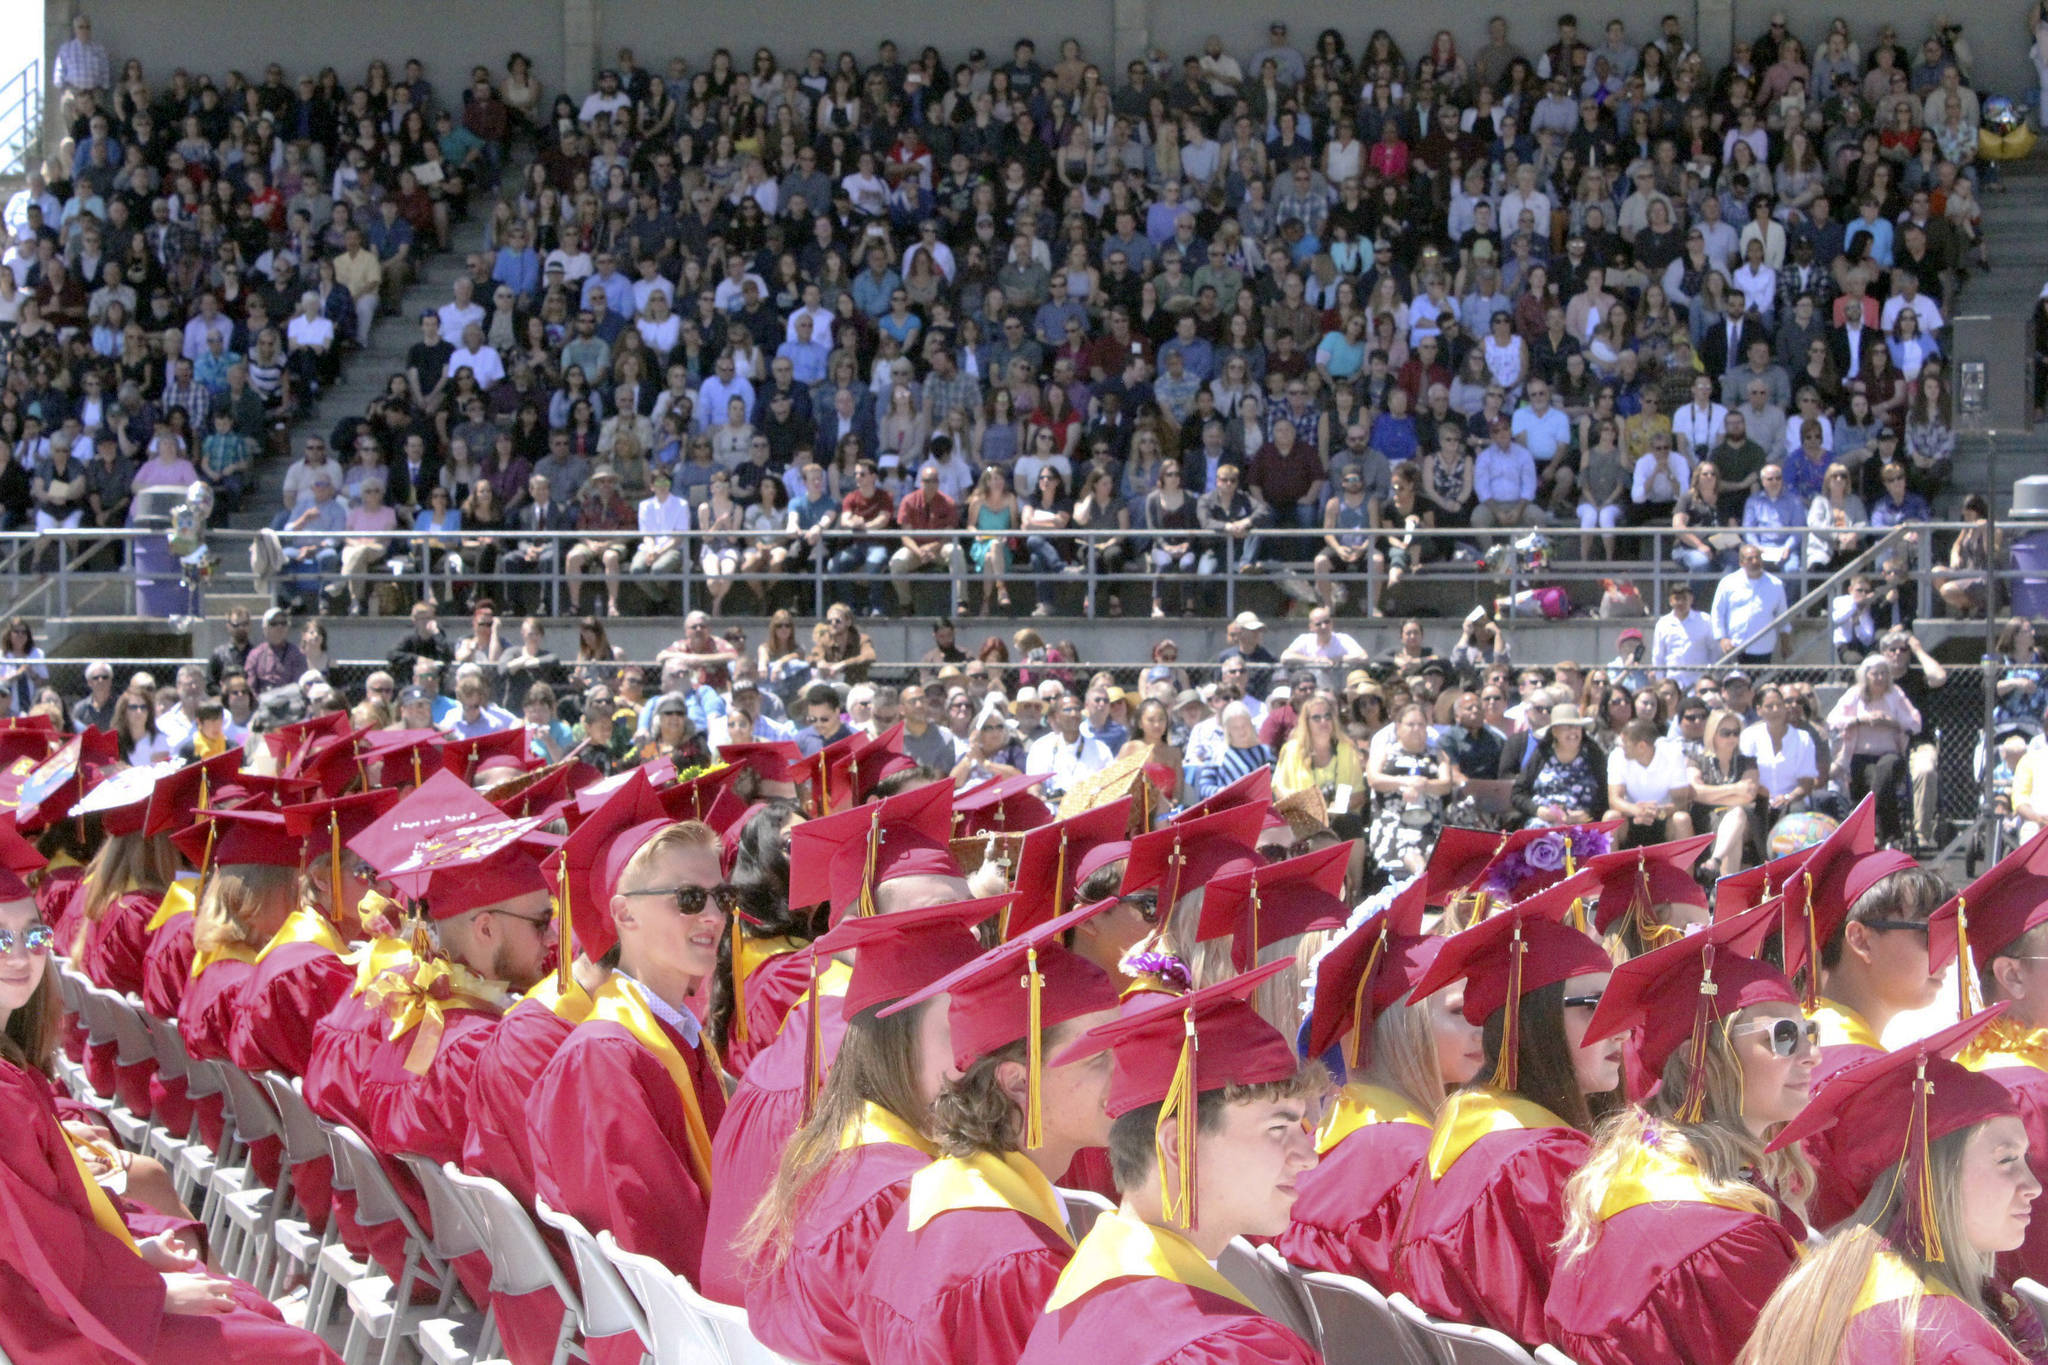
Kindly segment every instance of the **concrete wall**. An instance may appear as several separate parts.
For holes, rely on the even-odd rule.
[[[745,5],[684,7],[655,0],[444,0],[431,7],[377,0],[340,4],[280,3],[274,0],[86,0],[102,40],[120,57],[139,55],[155,80],[174,67],[258,72],[273,59],[295,72],[332,63],[351,81],[375,55],[396,62],[417,54],[440,86],[454,89],[469,65],[480,60],[497,69],[515,47],[531,56],[552,92],[574,66],[570,89],[585,90],[592,59],[601,64],[622,44],[635,46],[641,62],[659,69],[675,54],[701,67],[715,46],[730,46],[741,62],[764,41],[785,60],[800,60],[808,46],[852,50],[865,61],[885,36],[912,52],[929,41],[952,62],[976,44],[1001,58],[1018,36],[1032,36],[1046,58],[1066,35],[1079,38],[1089,58],[1109,66],[1153,44],[1177,56],[1194,50],[1213,31],[1239,54],[1256,49],[1272,16],[1285,17],[1304,48],[1322,27],[1337,26],[1356,52],[1375,26],[1385,25],[1409,53],[1422,51],[1437,28],[1449,28],[1468,54],[1482,40],[1484,17],[1494,11],[1509,17],[1513,39],[1533,52],[1548,42],[1563,0],[1495,0],[1487,5],[1364,12],[1342,0],[1274,0],[1252,7],[1167,0],[1014,0],[1006,5],[945,3],[941,0],[761,0]],[[1909,47],[1920,40],[1937,14],[1952,11],[1963,19],[1976,53],[1980,87],[2019,94],[2035,86],[2021,8],[2000,6],[1986,16],[1943,0],[1888,0],[1867,12],[1849,11],[1863,42],[1873,38],[1876,14],[1890,18]],[[1667,7],[1698,26],[1710,60],[1725,60],[1730,35],[1762,32],[1774,7],[1786,9],[1798,32],[1816,38],[1843,7],[1838,0],[1706,0],[1628,7],[1611,1],[1578,11],[1584,32],[1622,13],[1637,37],[1646,39]],[[50,0],[52,48],[67,35],[56,14],[67,0]]]

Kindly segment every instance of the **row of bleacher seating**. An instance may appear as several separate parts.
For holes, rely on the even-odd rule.
[[[751,1335],[743,1309],[712,1302],[652,1258],[623,1251],[608,1231],[595,1233],[541,1201],[531,1215],[501,1183],[418,1157],[401,1158],[425,1194],[432,1228],[421,1225],[360,1133],[319,1119],[305,1103],[298,1080],[273,1072],[252,1076],[226,1064],[188,1056],[173,1023],[151,1017],[136,1000],[96,986],[61,959],[54,959],[64,1003],[95,1044],[113,1043],[124,1067],[153,1059],[164,1075],[183,1078],[192,1099],[220,1095],[227,1113],[219,1149],[206,1148],[195,1117],[190,1132],[175,1135],[92,1088],[84,1068],[58,1053],[58,1078],[75,1097],[105,1113],[125,1145],[160,1158],[205,1226],[219,1266],[275,1298],[301,1277],[307,1282],[307,1328],[331,1331],[342,1306],[348,1311],[342,1354],[349,1365],[366,1365],[374,1348],[380,1365],[394,1365],[405,1341],[430,1365],[495,1365],[500,1343],[490,1313],[469,1301],[452,1270],[456,1259],[479,1252],[490,1261],[492,1293],[515,1296],[551,1290],[566,1309],[551,1365],[585,1357],[582,1341],[633,1332],[657,1365],[787,1365]],[[1434,1319],[1401,1294],[1386,1295],[1359,1279],[1292,1266],[1273,1249],[1239,1240],[1226,1249],[1218,1267],[1260,1310],[1287,1325],[1338,1365],[1571,1365],[1550,1345],[1529,1351],[1497,1331]],[[367,1227],[396,1222],[405,1232],[405,1261],[396,1282],[343,1247],[331,1217],[323,1236],[312,1233],[292,1195],[290,1170],[324,1155],[333,1161],[333,1187],[353,1193],[356,1223]],[[1111,1204],[1090,1192],[1062,1190],[1077,1239]],[[259,1182],[249,1144],[275,1137],[283,1149],[276,1188]],[[551,1228],[570,1249],[575,1275],[563,1272],[540,1229]],[[2048,1310],[2048,1289],[2025,1280],[2016,1288],[2038,1308]]]

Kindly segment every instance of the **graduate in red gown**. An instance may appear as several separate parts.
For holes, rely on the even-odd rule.
[[[1583,1039],[1612,964],[1604,948],[1588,935],[1547,916],[1568,910],[1571,900],[1545,895],[1519,903],[1448,939],[1410,998],[1423,999],[1457,980],[1465,983],[1464,1015],[1482,1026],[1491,1071],[1451,1095],[1438,1114],[1396,1261],[1399,1284],[1418,1304],[1441,1317],[1491,1327],[1531,1346],[1545,1339],[1543,1312],[1563,1223],[1561,1197],[1565,1182],[1587,1157],[1592,1122],[1619,1085],[1622,1048],[1617,1040],[1587,1045]]]
[[[36,1064],[56,1045],[55,988],[45,968],[56,937],[39,919],[29,892],[11,873],[0,886],[0,1124],[0,1302],[0,1350],[19,1365],[69,1365],[84,1361],[113,1361],[144,1365],[213,1365],[224,1360],[258,1360],[327,1365],[338,1359],[316,1336],[283,1323],[244,1287],[206,1273],[189,1239],[135,1236],[109,1197],[89,1180],[52,1109],[48,1079]]]
[[[1765,1306],[1737,1365],[2015,1365],[2048,1356],[2040,1322],[1994,1283],[1994,1260],[2019,1248],[2043,1187],[2028,1165],[2028,1136],[2009,1092],[1986,1074],[1969,1071],[1948,1058],[1998,1018],[1998,1007],[1895,1052],[1836,1074],[1772,1143],[1778,1149],[1826,1127],[1854,1128],[1859,1143],[1903,1154],[1876,1182],[1856,1214],[1821,1250],[1806,1255]]]
[[[846,1018],[845,1036],[814,1113],[789,1143],[773,1183],[739,1237],[739,1248],[749,1267],[745,1301],[752,1331],[771,1351],[816,1365],[858,1365],[866,1360],[853,1316],[854,1295],[872,1257],[874,1242],[905,1199],[911,1177],[938,1155],[929,1128],[929,1107],[952,1070],[950,1022],[944,1005],[930,1000],[884,1017],[879,1012],[975,959],[981,951],[973,927],[1004,912],[1007,896],[842,921],[812,946],[821,955],[852,949],[856,955],[845,996],[835,1004]]]
[[[1713,833],[1602,854],[1586,860],[1582,869],[1597,875],[1592,929],[1626,960],[1668,943],[1708,919],[1708,894],[1692,873],[1697,861],[1715,840]]]
[[[1043,921],[885,1010],[885,1014],[946,999],[954,1070],[930,1112],[930,1128],[941,1157],[912,1175],[903,1202],[868,1249],[866,1272],[853,1297],[852,1315],[860,1335],[860,1360],[941,1365],[968,1358],[982,1365],[1014,1363],[1074,1249],[1067,1215],[1054,1186],[1081,1150],[1108,1145],[1107,1058],[1099,1053],[1062,1066],[1044,1064],[1086,1033],[1117,1018],[1118,985],[1106,972],[1060,946],[1082,922],[1117,908],[1113,898]]]
[[[774,1179],[784,1149],[808,1116],[837,1050],[846,1023],[836,998],[843,997],[853,955],[814,958],[806,952],[803,997],[790,1009],[775,1040],[757,1054],[731,1099],[712,1145],[713,1184],[705,1229],[706,1243],[715,1253],[704,1257],[701,1292],[716,1300],[739,1305],[746,1294],[746,1261],[730,1249]],[[850,913],[890,913],[957,902],[972,894],[949,847],[952,786],[942,780],[824,819],[792,827],[790,903],[829,902],[834,924]],[[813,996],[826,1003],[814,1011]]]
[[[1289,1262],[1303,1267],[1354,1276],[1389,1292],[1399,1288],[1392,1263],[1417,1177],[1448,1089],[1469,1082],[1485,1063],[1481,1030],[1463,1017],[1463,989],[1455,983],[1412,1005],[1407,999],[1447,939],[1422,935],[1425,883],[1416,878],[1383,909],[1334,942],[1317,963],[1307,1046],[1310,1057],[1325,1057],[1341,1044],[1346,1081],[1317,1131],[1318,1167],[1302,1176],[1290,1226],[1276,1244]]]
[[[755,1055],[775,1039],[788,1012],[804,994],[809,980],[808,959],[801,951],[825,926],[825,916],[819,906],[791,906],[788,900],[790,831],[804,820],[795,802],[777,801],[750,806],[725,834],[726,863],[740,899],[741,919],[722,951],[710,1025],[728,1075],[743,1078]]]
[[[688,1003],[712,971],[731,905],[730,889],[723,884],[717,833],[699,821],[676,822],[663,813],[611,835],[589,867],[590,892],[570,904],[577,942],[617,966],[594,993],[589,1012],[549,1060],[529,1098],[528,1137],[537,1195],[594,1231],[610,1230],[626,1250],[653,1256],[679,1274],[695,1279],[703,1247],[705,1207],[712,1185],[711,1144],[725,1107],[717,1060],[702,1043],[701,1024]],[[636,1336],[624,1334],[589,1343],[593,1361],[637,1361],[642,1348]]]
[[[1896,1014],[1932,1005],[1940,989],[1940,975],[1929,971],[1925,952],[1928,916],[1948,898],[1948,888],[1938,874],[1920,867],[1904,853],[1875,850],[1875,797],[1870,796],[1820,844],[1800,855],[1803,865],[1783,882],[1784,961],[1788,975],[1805,983],[1808,1014],[1818,1025],[1821,1050],[1813,1081],[1817,1087],[1849,1065],[1883,1054],[1883,1033]],[[1816,1133],[1804,1149],[1817,1178],[1807,1215],[1817,1229],[1827,1230],[1852,1214],[1889,1155],[1872,1165],[1868,1155],[1844,1150],[1839,1127]],[[1812,944],[1819,947],[1819,964],[1810,963]]]
[[[1247,1003],[1259,984],[1286,969],[1277,962],[1186,996],[1135,996],[1120,1019],[1097,1028],[1050,1061],[1060,1067],[1108,1051],[1112,1059],[1108,1111],[1114,1120],[1109,1145],[1123,1202],[1115,1212],[1099,1217],[1066,1265],[1019,1358],[1021,1365],[1123,1365],[1320,1362],[1321,1355],[1289,1329],[1258,1312],[1213,1264],[1233,1237],[1273,1237],[1285,1230],[1300,1178],[1316,1161],[1308,1125],[1329,1083],[1321,1063],[1300,1064],[1289,1042]]]
[[[1647,1360],[1682,1360],[1701,1365],[1732,1365],[1765,1302],[1796,1263],[1809,1231],[1797,1211],[1812,1177],[1796,1146],[1767,1156],[1764,1144],[1807,1105],[1816,1053],[1813,1024],[1802,1016],[1795,987],[1777,968],[1746,955],[1774,931],[1776,908],[1766,903],[1617,967],[1587,1033],[1589,1041],[1631,1033],[1626,1067],[1634,1104],[1607,1118],[1596,1134],[1592,1154],[1565,1188],[1566,1232],[1546,1303],[1547,1340],[1583,1365],[1628,1365]]]

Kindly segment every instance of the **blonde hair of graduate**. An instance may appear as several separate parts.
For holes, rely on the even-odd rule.
[[[85,925],[99,921],[114,902],[130,892],[143,891],[160,896],[170,887],[179,866],[179,854],[166,833],[148,836],[134,833],[109,836],[92,858],[83,876],[84,898],[81,904],[81,943]],[[80,944],[73,944],[66,951],[75,957]]]
[[[234,943],[260,948],[266,940],[257,927],[266,911],[274,907],[288,911],[296,904],[300,880],[295,868],[254,864],[218,864],[209,873],[194,916],[193,945],[197,952],[213,952]]]
[[[1409,1003],[1405,1000],[1381,1012],[1371,1028],[1371,1063],[1350,1076],[1355,1081],[1380,1086],[1400,1094],[1425,1115],[1434,1116],[1444,1103],[1448,1090],[1439,1061],[1430,1002]]]
[[[1673,1116],[1685,1099],[1690,1067],[1687,1049],[1679,1049],[1666,1063],[1660,1089],[1646,1101],[1617,1110],[1597,1126],[1591,1154],[1567,1182],[1563,1196],[1566,1220],[1559,1246],[1565,1263],[1592,1249],[1600,1234],[1599,1208],[1620,1167],[1652,1139],[1664,1154],[1689,1162],[1698,1171],[1703,1189],[1718,1203],[1773,1217],[1773,1199],[1744,1176],[1745,1169],[1759,1171],[1789,1206],[1803,1215],[1814,1181],[1812,1168],[1797,1145],[1766,1155],[1766,1140],[1751,1135],[1742,1119],[1743,1075],[1729,1035],[1730,1025],[1749,1022],[1753,1013],[1746,1009],[1714,1027],[1705,1067],[1706,1097],[1699,1122],[1686,1123]]]
[[[878,1017],[879,1004],[850,1019],[812,1116],[785,1146],[773,1183],[735,1239],[735,1248],[747,1262],[764,1269],[777,1268],[787,1259],[798,1224],[811,1197],[841,1155],[841,1137],[861,1117],[866,1103],[873,1102],[929,1137],[931,1120],[919,1091],[919,1031],[924,1012],[938,1002],[926,1001],[886,1017]],[[820,997],[818,1008],[837,1008],[838,1000]]]
[[[1863,1205],[1821,1250],[1805,1257],[1766,1303],[1735,1365],[1837,1365],[1856,1302],[1875,1259],[1881,1252],[1893,1252],[1920,1276],[1949,1291],[1978,1312],[1987,1312],[1983,1289],[1994,1270],[1994,1258],[1972,1247],[1964,1230],[1960,1173],[1964,1149],[1980,1123],[1930,1142],[1927,1158],[1932,1179],[1934,1221],[1947,1259],[1935,1263],[1907,1251],[1902,1233],[1913,1204],[1897,1165],[1878,1177]],[[1898,1303],[1898,1314],[1908,1326],[1902,1365],[1912,1365],[1915,1355],[1911,1329],[1922,1294],[1916,1290]]]

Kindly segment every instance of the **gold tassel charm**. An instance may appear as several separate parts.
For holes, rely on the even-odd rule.
[[[1710,942],[1703,950],[1703,973],[1697,996],[1695,1017],[1688,1043],[1688,1068],[1686,1092],[1674,1117],[1680,1124],[1696,1124],[1702,1120],[1706,1096],[1706,1070],[1712,1035],[1711,1022],[1712,1005],[1719,988],[1712,978],[1714,947]]]
[[[885,838],[885,832],[881,826],[881,809],[878,803],[872,816],[868,836],[860,891],[855,913],[857,917],[872,917],[878,913],[874,896],[874,879],[877,868],[880,848]]]
[[[737,1041],[746,1042],[749,1038],[745,994],[745,971],[742,959],[740,914],[734,912],[728,916],[730,936],[729,949],[729,970],[732,983],[733,1001],[732,1032]]]
[[[1982,1006],[1976,998],[1975,985],[1966,920],[1966,899],[1958,894],[1955,920],[1956,928],[1959,1005],[1959,1019],[1972,1018]]]

